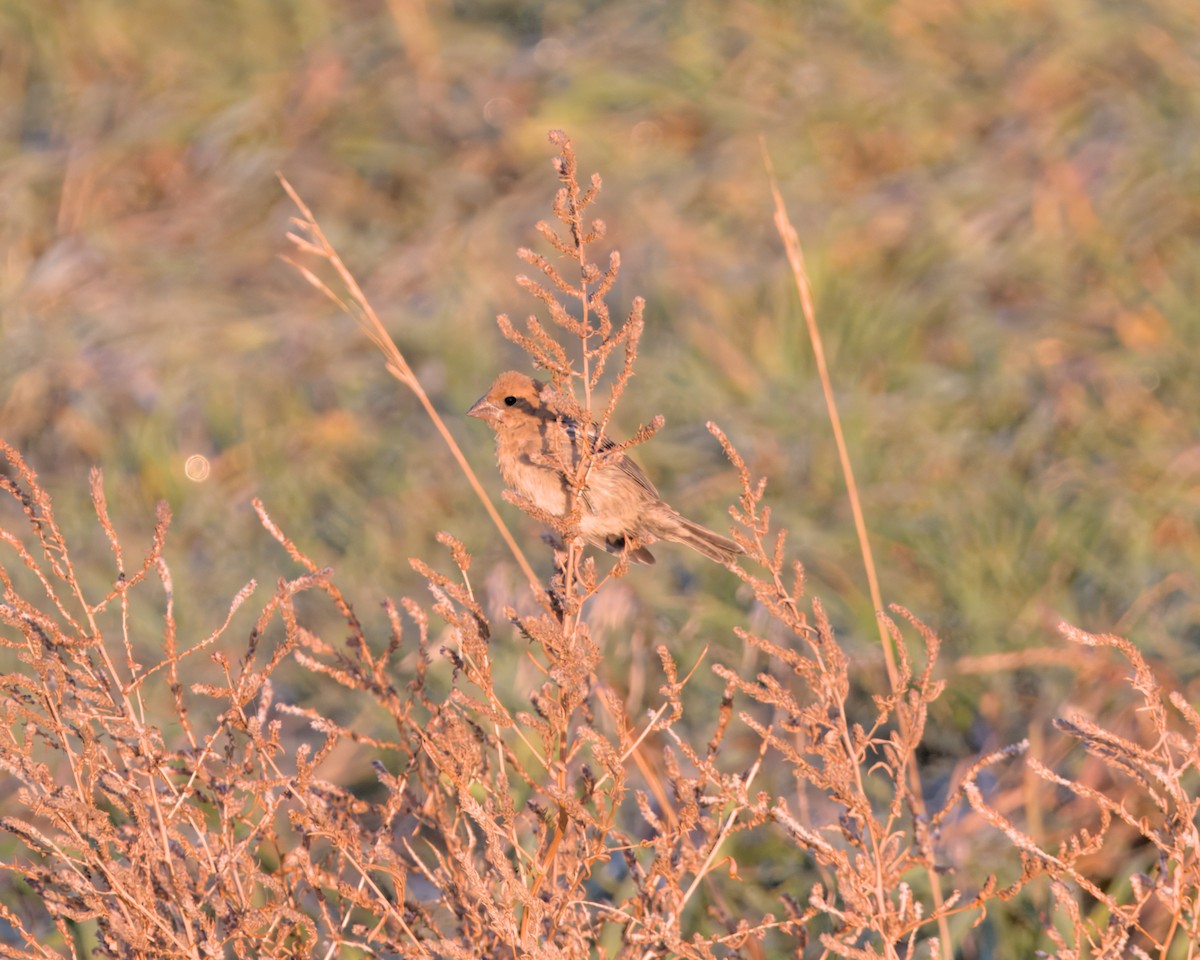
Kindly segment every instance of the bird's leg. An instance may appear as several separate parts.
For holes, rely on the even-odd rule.
[[[627,538],[623,535],[615,535],[609,534],[605,540],[606,548],[609,553],[620,555],[625,553],[627,546]]]

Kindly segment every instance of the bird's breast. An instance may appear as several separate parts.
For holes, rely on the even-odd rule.
[[[539,462],[542,458],[525,450],[506,450],[502,444],[498,449],[498,461],[503,478],[510,488],[542,510],[556,516],[565,516],[567,512],[567,484],[560,471],[545,463]]]

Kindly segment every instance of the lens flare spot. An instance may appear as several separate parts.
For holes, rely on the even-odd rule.
[[[191,480],[195,482],[203,482],[209,477],[211,470],[211,464],[207,458],[198,454],[193,454],[187,458],[184,467],[186,476]]]

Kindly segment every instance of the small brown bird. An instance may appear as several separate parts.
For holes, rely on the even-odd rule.
[[[560,465],[577,465],[581,450],[576,422],[552,408],[545,391],[546,385],[517,371],[502,372],[485,395],[468,410],[468,415],[488,422],[496,433],[498,462],[503,479],[513,490],[550,515],[563,518],[568,512],[570,484]],[[595,461],[584,488],[580,532],[587,542],[641,563],[654,563],[654,557],[645,546],[660,539],[683,543],[719,563],[728,564],[744,551],[737,543],[687,519],[664,502],[639,466],[622,453],[610,459]],[[600,451],[611,450],[616,445],[605,438]]]

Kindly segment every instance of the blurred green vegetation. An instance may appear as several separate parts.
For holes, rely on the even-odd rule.
[[[1200,417],[1198,292],[1200,272],[1200,32],[1190,0],[1115,5],[1102,2],[694,3],[222,3],[203,6],[103,0],[67,4],[0,4],[0,432],[22,450],[82,528],[84,468],[104,466],[118,526],[147,529],[152,502],[165,497],[177,513],[173,550],[197,628],[211,624],[235,588],[279,559],[246,507],[253,494],[363,602],[414,588],[405,557],[431,554],[437,528],[456,531],[488,566],[508,564],[496,537],[423,417],[352,326],[277,260],[290,211],[273,175],[283,170],[311,203],[486,477],[492,478],[490,439],[459,416],[497,370],[520,361],[491,323],[495,313],[533,309],[511,279],[554,190],[545,131],[561,125],[606,184],[601,207],[625,266],[612,303],[622,313],[634,293],[648,297],[650,325],[622,427],[665,413],[669,427],[641,456],[665,493],[687,512],[718,525],[735,486],[702,422],[716,418],[771,484],[772,502],[817,592],[854,633],[872,634],[859,555],[794,293],[773,230],[758,140],[764,134],[804,243],[886,593],[937,625],[956,653],[1045,644],[1058,617],[1101,631],[1117,626],[1191,675],[1200,633]],[[633,585],[678,622],[670,596],[697,576],[705,591],[732,601],[725,574],[668,550],[668,562]],[[182,463],[197,452],[215,465],[205,484],[186,480]],[[531,544],[536,527],[513,517]]]
[[[498,493],[489,434],[461,414],[499,370],[522,362],[494,328],[499,311],[521,317],[535,306],[511,281],[556,189],[545,132],[561,126],[573,137],[583,170],[604,175],[600,210],[624,265],[611,305],[622,315],[636,293],[649,299],[644,351],[619,424],[628,431],[661,411],[668,427],[638,455],[669,501],[718,528],[737,485],[703,423],[718,420],[769,487],[770,504],[848,643],[870,665],[878,655],[859,551],[794,289],[774,229],[758,138],[765,136],[803,245],[887,600],[906,604],[945,637],[948,657],[1052,644],[1060,617],[1093,631],[1119,629],[1191,680],[1200,641],[1200,25],[1193,0],[786,2],[353,2],[225,0],[196,6],[148,0],[5,1],[0,18],[0,431],[42,475],[70,532],[89,545],[98,583],[112,576],[106,547],[87,520],[86,468],[104,467],[113,517],[136,557],[160,497],[176,512],[170,548],[183,641],[205,637],[250,576],[267,583],[290,566],[247,507],[259,495],[276,521],[337,578],[370,623],[383,596],[422,593],[408,556],[440,557],[434,534],[446,528],[467,542],[493,611],[514,598],[522,581],[430,425],[355,328],[278,260],[291,211],[274,177],[282,170],[313,208],[481,472]],[[688,664],[704,641],[738,659],[727,627],[746,620],[745,601],[725,571],[668,546],[654,570],[634,572],[596,619],[615,652],[669,643]],[[940,706],[952,741],[984,710],[962,683]],[[199,452],[214,465],[207,482],[189,482],[182,465]],[[986,723],[1025,723],[1005,695]],[[504,508],[536,555],[538,526]],[[977,682],[1017,692],[1027,680],[998,674]],[[657,665],[640,682],[653,699]]]
[[[233,590],[277,556],[246,508],[253,494],[363,602],[414,588],[405,557],[431,554],[437,528],[456,531],[489,567],[508,560],[424,418],[355,330],[277,260],[290,211],[273,175],[283,170],[314,208],[486,477],[492,478],[490,439],[459,416],[498,369],[520,361],[492,325],[494,314],[533,309],[511,279],[555,188],[545,131],[563,126],[606,183],[601,208],[625,267],[612,304],[621,313],[634,293],[648,297],[650,325],[622,427],[665,413],[669,428],[640,455],[664,492],[686,511],[718,525],[735,486],[702,422],[716,418],[762,474],[812,586],[848,628],[871,637],[861,565],[798,306],[772,226],[758,137],[765,135],[804,244],[888,600],[904,602],[941,629],[954,652],[1043,645],[1060,616],[1093,630],[1120,627],[1191,674],[1200,633],[1200,439],[1197,300],[1200,278],[1200,32],[1190,0],[1141,3],[608,3],[219,3],[203,7],[93,0],[79,4],[0,4],[0,321],[0,432],[20,448],[82,525],[84,468],[103,465],[118,523],[146,529],[152,502],[165,497],[177,513],[173,550],[197,627],[211,624]],[[675,620],[669,595],[693,575],[718,598],[730,591],[724,574],[668,550],[669,562],[633,585]],[[211,458],[215,471],[203,485],[185,479],[183,461],[194,452]],[[513,517],[531,543],[537,529]]]

